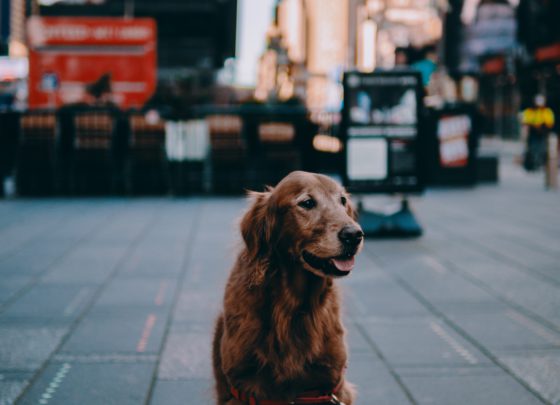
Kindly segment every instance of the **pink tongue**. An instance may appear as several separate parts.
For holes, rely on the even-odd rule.
[[[354,266],[355,258],[353,257],[347,260],[333,259],[332,260],[333,264],[335,265],[337,269],[341,271],[348,272],[352,270]]]

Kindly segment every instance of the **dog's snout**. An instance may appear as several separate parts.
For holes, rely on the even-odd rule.
[[[353,226],[344,226],[337,235],[339,239],[345,246],[352,247],[359,245],[362,240],[364,235],[362,231],[359,227]]]

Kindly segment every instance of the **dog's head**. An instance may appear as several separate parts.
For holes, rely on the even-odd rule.
[[[253,204],[242,219],[241,232],[247,247],[247,251],[251,258],[267,260],[279,259],[286,262],[299,263],[300,267],[322,277],[340,277],[348,275],[354,266],[354,258],[363,245],[363,233],[355,218],[355,212],[348,195],[343,188],[327,176],[298,171],[288,175],[274,188],[262,193],[251,193],[254,199]]]

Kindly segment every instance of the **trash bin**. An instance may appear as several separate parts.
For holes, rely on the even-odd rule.
[[[4,182],[6,177],[12,175],[15,165],[17,146],[19,138],[20,113],[15,111],[4,111],[0,113],[0,128],[2,129],[0,132],[0,197],[4,196]]]
[[[19,195],[52,195],[55,190],[55,176],[56,148],[58,136],[57,118],[54,111],[44,111],[36,110],[23,113],[20,119],[20,135],[16,163],[16,188]]]
[[[264,186],[277,184],[282,178],[292,171],[306,168],[304,160],[310,149],[312,134],[307,131],[309,127],[305,108],[296,106],[269,106],[265,107],[254,107],[243,112],[246,123],[246,130],[248,142],[250,146],[250,173],[249,177],[250,187],[255,189],[262,190]]]
[[[207,122],[203,119],[193,119],[185,121],[169,121],[165,123],[166,139],[165,146],[169,172],[169,182],[171,190],[174,195],[184,195],[190,193],[203,191],[205,183],[206,163],[208,155],[209,144]]]
[[[475,185],[477,177],[478,120],[475,106],[468,104],[451,104],[438,109],[428,109],[427,120],[425,127],[425,144],[426,184],[431,185],[460,186]]]
[[[72,120],[73,128],[72,149],[68,156],[69,162],[68,166],[70,173],[70,188],[73,193],[80,194],[106,194],[121,191],[123,159],[124,155],[123,146],[126,135],[119,111],[108,108],[91,108],[81,111],[76,111],[73,115]]]
[[[212,188],[214,192],[223,193],[241,193],[247,187],[247,175],[248,149],[246,139],[244,133],[243,120],[240,115],[234,114],[212,114],[205,117],[208,127],[210,143],[211,169]]]
[[[127,192],[133,194],[164,194],[168,189],[168,184],[167,164],[165,152],[165,148],[166,142],[165,137],[166,133],[164,121],[148,122],[144,114],[136,113],[131,113],[128,118],[129,122],[130,134],[128,140],[127,152],[125,158],[125,180]]]

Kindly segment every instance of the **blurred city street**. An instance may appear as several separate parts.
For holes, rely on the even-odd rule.
[[[350,276],[340,280],[349,359],[346,377],[358,390],[356,405],[560,405],[560,47],[559,0],[0,0],[0,405],[216,405],[210,348],[228,274],[242,244],[238,221],[247,207],[246,190],[262,191],[297,170],[331,175],[353,194],[366,242]],[[226,317],[220,367],[237,404],[269,405],[281,398],[300,404],[348,395],[340,380],[344,352],[329,290],[309,276],[267,283],[247,300],[228,300],[254,317]],[[278,189],[246,218],[244,234],[265,234],[249,248],[254,274],[284,274],[296,251],[314,271],[333,274],[350,271],[363,233],[340,212],[347,199],[337,191],[326,205],[304,180],[307,196],[290,185]],[[275,204],[296,194],[297,217],[289,218]],[[300,304],[293,293],[307,288]],[[277,223],[283,223],[290,232],[277,232]]]
[[[236,221],[247,203],[240,197],[195,197],[176,199],[166,197],[149,199],[101,198],[25,200],[3,200],[0,208],[0,404],[98,404],[213,404],[210,349],[213,322],[220,305],[224,284],[238,244]],[[544,191],[541,175],[527,173],[506,161],[501,167],[501,184],[454,190],[431,190],[413,201],[414,208],[425,229],[425,236],[412,240],[368,240],[352,276],[342,281],[350,358],[348,378],[358,386],[359,404],[495,404],[560,404],[560,217],[558,213],[560,193]]]

